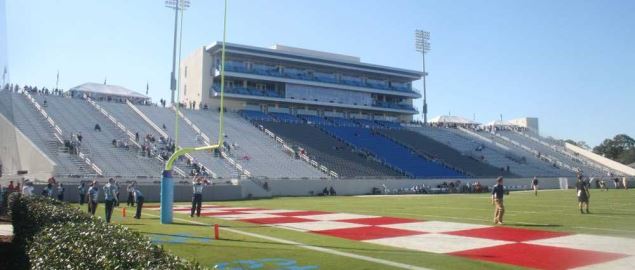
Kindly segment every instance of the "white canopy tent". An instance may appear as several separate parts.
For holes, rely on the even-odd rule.
[[[95,83],[85,83],[78,86],[71,88],[69,91],[72,95],[85,94],[93,98],[100,99],[128,99],[133,102],[142,102],[149,101],[150,97],[120,86]]]
[[[506,121],[499,120],[495,120],[482,125],[482,126],[489,127],[508,127],[517,126],[513,124]]]
[[[429,120],[430,123],[441,124],[449,124],[470,125],[475,125],[480,124],[476,122],[463,117],[457,116],[444,115],[440,115]]]

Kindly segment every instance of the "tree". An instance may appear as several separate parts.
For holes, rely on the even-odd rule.
[[[606,139],[599,145],[592,150],[596,153],[604,156],[608,158],[625,164],[629,164],[635,161],[635,140],[627,135],[625,134],[618,134],[612,139]]]
[[[577,142],[573,140],[569,139],[563,141],[566,143],[567,143],[586,149],[591,149],[591,147],[584,141],[577,141]]]

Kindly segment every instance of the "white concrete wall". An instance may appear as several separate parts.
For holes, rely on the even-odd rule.
[[[52,175],[56,164],[51,160],[36,146],[16,127],[3,115],[0,114],[0,159],[3,165],[3,174],[8,177],[16,174],[18,170],[27,170],[28,174],[23,176],[29,178],[46,179]]]

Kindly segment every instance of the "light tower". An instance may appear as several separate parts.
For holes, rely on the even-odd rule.
[[[179,11],[187,9],[190,5],[190,0],[165,0],[165,6],[175,10],[174,34],[173,47],[173,56],[172,69],[170,78],[171,100],[171,104],[175,104],[176,79],[175,74],[176,59],[177,45],[177,39],[178,23]]]
[[[428,125],[427,124],[427,115],[428,111],[427,104],[426,81],[427,73],[425,67],[425,54],[431,50],[429,41],[430,39],[430,33],[426,31],[420,30],[416,30],[415,35],[416,44],[415,42],[416,51],[422,53],[422,59],[423,79],[422,77],[423,85],[423,108],[422,110],[424,118],[424,124]]]

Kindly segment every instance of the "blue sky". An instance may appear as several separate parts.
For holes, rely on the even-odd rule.
[[[276,43],[358,56],[365,62],[419,70],[421,66],[420,55],[414,51],[414,29],[423,28],[431,32],[432,51],[427,55],[429,116],[448,114],[459,115],[485,122],[498,118],[501,113],[505,119],[527,116],[539,117],[543,135],[587,141],[592,146],[620,132],[635,136],[635,125],[632,121],[635,109],[635,1],[551,1],[533,0],[501,1],[339,0],[229,0],[228,41],[266,47]],[[143,92],[148,81],[151,95],[155,100],[169,96],[169,77],[171,58],[173,13],[165,7],[162,0],[110,1],[86,0],[51,1],[47,0],[0,0],[6,3],[10,75],[13,82],[54,87],[56,72],[60,71],[60,85],[65,89],[88,81],[101,82],[107,77],[108,83],[120,85]],[[193,0],[184,20],[183,54],[222,38],[222,0]]]

